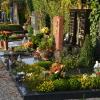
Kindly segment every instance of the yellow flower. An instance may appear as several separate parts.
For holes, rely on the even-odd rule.
[[[45,27],[41,29],[40,32],[43,33],[48,33],[49,31],[48,27]]]

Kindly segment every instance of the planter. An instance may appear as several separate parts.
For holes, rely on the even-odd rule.
[[[24,85],[19,86],[18,82],[17,85],[16,85],[23,98],[23,100],[34,100],[32,99],[37,100],[61,100],[76,99],[80,99],[91,98],[95,98],[100,97],[100,89],[96,89],[86,90],[79,90],[65,91],[54,92],[46,93],[42,93],[34,91],[33,93],[29,93],[25,87],[24,86]]]
[[[13,74],[11,74],[12,78],[16,83],[16,85],[19,91],[23,98],[23,100],[62,100],[75,99],[79,99],[92,98],[96,98],[100,97],[100,89],[96,89],[86,90],[78,90],[66,91],[52,92],[48,93],[44,93],[33,91],[35,92],[30,93],[25,86],[25,85],[20,82],[18,82]]]
[[[38,93],[36,92],[32,94],[27,94],[23,96],[24,100],[34,100],[32,99],[37,100],[61,100],[76,99],[80,99],[91,98],[100,97],[100,90],[79,90],[81,91],[77,90],[79,91],[73,91],[59,92],[45,93]]]

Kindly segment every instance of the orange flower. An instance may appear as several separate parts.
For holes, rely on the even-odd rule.
[[[8,36],[12,34],[12,32],[10,31],[0,31],[0,34],[4,36]]]
[[[32,47],[33,43],[29,41],[23,44],[23,45],[25,48]]]
[[[58,63],[54,63],[53,65],[52,63],[51,72],[52,73],[57,73],[61,72],[61,71],[63,67],[63,65]]]

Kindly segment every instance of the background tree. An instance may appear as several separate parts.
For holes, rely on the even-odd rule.
[[[42,19],[41,24],[44,25],[45,25],[45,19],[47,15],[48,15],[50,19],[50,23],[52,26],[52,20],[54,16],[63,16],[65,21],[64,22],[64,31],[67,32],[68,32],[69,17],[69,10],[70,8],[74,8],[76,4],[76,1],[74,0],[32,0],[33,2],[34,11],[39,13],[42,17]],[[51,25],[51,29],[52,31],[52,27]]]
[[[98,0],[91,0],[90,5],[90,9],[91,7],[92,11],[90,15],[90,19],[89,17],[90,21],[90,25],[91,23],[90,30],[90,34],[92,38],[92,45],[95,46],[96,44],[96,39],[99,27],[100,13],[100,5]]]

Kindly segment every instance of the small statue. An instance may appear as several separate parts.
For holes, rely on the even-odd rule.
[[[99,66],[99,62],[97,60],[95,64],[94,67],[95,68],[97,68]]]
[[[97,60],[94,66],[94,72],[96,73],[100,72],[100,64]]]

